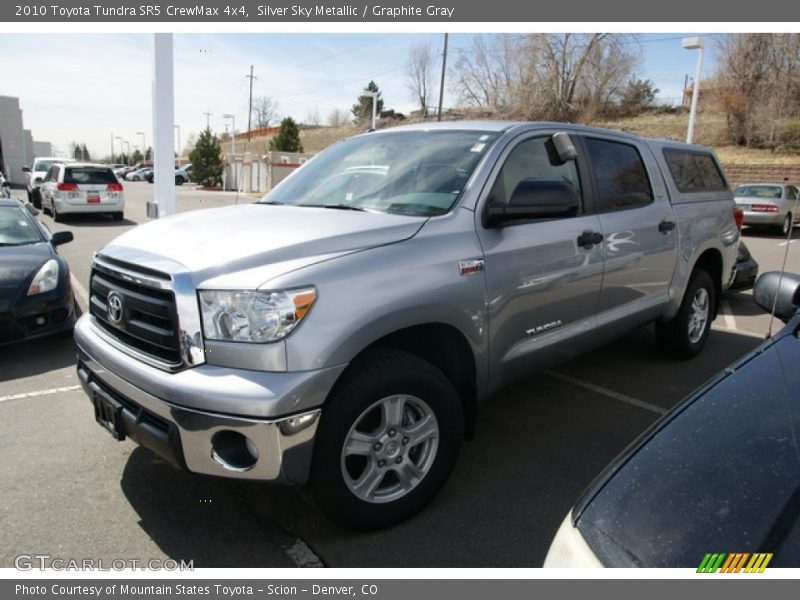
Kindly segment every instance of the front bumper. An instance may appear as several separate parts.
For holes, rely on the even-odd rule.
[[[324,398],[343,368],[297,373],[260,373],[204,365],[176,373],[167,373],[139,362],[105,342],[93,326],[90,318],[83,317],[74,331],[78,349],[78,372],[83,388],[94,404],[96,419],[119,439],[128,437],[180,468],[196,473],[243,479],[305,483],[309,472],[314,439],[321,410],[320,405],[308,406],[309,398]],[[278,407],[297,407],[293,414],[273,415]],[[249,414],[226,412],[233,406],[250,407]],[[187,406],[190,394],[198,394],[193,406]],[[131,377],[122,366],[136,370],[136,377]],[[227,406],[223,399],[237,397]],[[237,378],[245,381],[246,385],[237,385]]]
[[[26,298],[24,302],[11,307],[5,306],[4,301],[0,299],[0,345],[35,339],[67,331],[74,327],[76,319],[74,299],[70,288],[66,296],[58,297],[55,293],[41,294],[48,300],[32,299]]]

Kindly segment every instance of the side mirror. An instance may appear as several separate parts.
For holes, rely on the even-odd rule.
[[[71,242],[74,239],[72,231],[58,231],[53,233],[50,241],[53,246],[56,246]]]
[[[559,179],[526,179],[519,182],[507,204],[493,203],[488,204],[484,223],[486,227],[492,227],[501,226],[509,222],[536,219],[566,218],[578,213],[580,206],[580,199],[576,190],[569,182]]]
[[[39,177],[37,177],[34,179],[34,183],[38,183],[39,184],[43,183],[43,178]]]
[[[22,171],[28,173],[32,172],[32,170],[30,166],[23,166],[22,169]]]
[[[767,312],[772,312],[775,305],[775,315],[784,322],[788,322],[800,308],[800,275],[792,273],[781,273],[777,271],[772,271],[761,274],[755,284],[753,289],[754,301]]]
[[[563,132],[557,132],[551,138],[552,142],[558,156],[562,164],[577,159],[577,151],[572,141],[567,133]]]

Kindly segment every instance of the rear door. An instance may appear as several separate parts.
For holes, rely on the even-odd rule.
[[[655,159],[647,146],[630,140],[591,134],[583,139],[586,153],[590,159],[595,191],[594,203],[603,236],[604,272],[597,312],[598,326],[628,327],[651,320],[659,315],[668,301],[668,288],[673,275],[677,253],[677,227],[666,189]]]
[[[490,177],[476,216],[476,227],[484,252],[489,326],[490,360],[490,381],[503,382],[530,374],[531,370],[570,358],[590,346],[595,328],[595,313],[602,282],[602,243],[580,242],[600,232],[600,220],[586,203],[586,183],[589,176],[582,157],[562,164],[555,158],[551,140],[552,131],[536,131],[517,137],[504,151]],[[562,218],[519,221],[500,226],[488,227],[482,217],[488,204],[507,203],[517,185],[525,179],[567,180],[581,198],[581,206],[577,215]]]

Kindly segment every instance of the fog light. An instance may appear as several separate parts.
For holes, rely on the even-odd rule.
[[[223,430],[214,434],[211,440],[212,448],[211,456],[215,461],[228,470],[237,471],[246,471],[253,467],[258,459],[257,447],[250,439],[240,433],[230,430]]]

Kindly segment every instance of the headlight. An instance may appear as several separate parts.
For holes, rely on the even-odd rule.
[[[578,529],[573,526],[572,519],[572,512],[570,512],[562,523],[549,549],[543,567],[548,568],[560,567],[583,568],[597,568],[603,566],[592,550],[586,542]]]
[[[199,298],[202,314],[205,339],[239,342],[264,343],[276,341],[288,335],[304,317],[317,297],[313,287],[295,290],[270,292],[250,291],[199,291]]]
[[[40,268],[30,285],[27,294],[29,296],[43,293],[54,290],[58,286],[59,270],[59,263],[54,259],[50,259]]]

